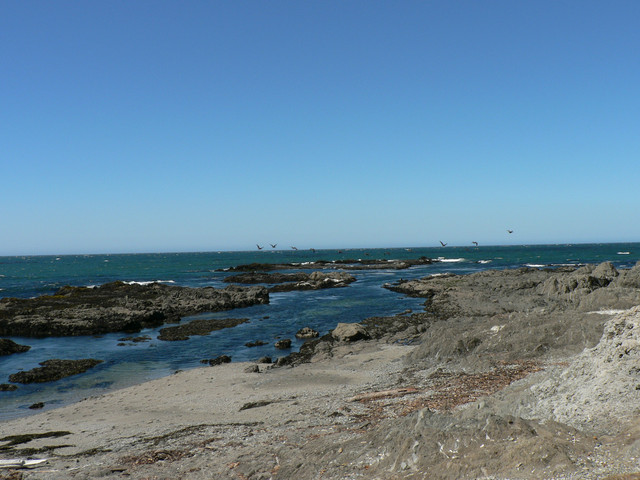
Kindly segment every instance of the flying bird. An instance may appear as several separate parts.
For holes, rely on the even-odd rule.
[[[513,230],[507,229],[507,231],[509,234],[513,233]]]
[[[478,242],[474,241],[470,242],[472,243],[477,247],[478,246]]]
[[[258,244],[256,244],[257,248],[260,250],[261,250],[264,248]]]
[[[443,247],[444,247],[448,244],[443,242],[441,240],[440,243],[442,246]]]
[[[272,248],[276,248],[277,244],[270,244]]]
[[[296,250],[298,250],[298,248],[294,246],[291,246],[291,249]]]

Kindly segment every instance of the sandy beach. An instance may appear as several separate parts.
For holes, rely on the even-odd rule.
[[[47,459],[33,468],[5,469],[0,478],[23,479],[103,478],[164,479],[472,479],[593,479],[628,480],[640,477],[640,306],[640,267],[618,272],[609,263],[577,269],[490,271],[469,275],[452,275],[400,282],[388,288],[426,298],[424,311],[368,320],[359,325],[368,338],[342,338],[336,332],[313,342],[286,365],[231,363],[194,369],[59,408],[0,424],[1,458],[6,460]]]
[[[304,364],[294,368],[268,368],[261,364],[261,372],[245,372],[255,364],[233,363],[179,372],[171,376],[84,400],[76,404],[4,423],[0,427],[0,437],[15,435],[69,431],[58,438],[44,437],[14,446],[17,453],[26,449],[50,449],[55,452],[44,467],[25,472],[25,478],[120,478],[125,471],[129,478],[241,478],[244,474],[258,479],[278,471],[278,451],[295,450],[311,438],[326,435],[339,435],[339,430],[358,430],[368,423],[366,405],[349,399],[357,394],[392,389],[403,366],[402,357],[414,347],[360,344],[336,349],[334,358],[326,361]],[[47,458],[46,452],[37,456]]]

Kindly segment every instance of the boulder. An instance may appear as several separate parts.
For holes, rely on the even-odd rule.
[[[363,325],[356,323],[338,323],[336,327],[331,334],[335,340],[345,342],[351,342],[371,338],[369,333]]]
[[[275,344],[275,348],[280,349],[287,349],[291,348],[292,343],[291,339],[284,339],[277,341]]]

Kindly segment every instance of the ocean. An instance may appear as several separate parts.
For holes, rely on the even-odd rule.
[[[204,368],[200,360],[226,354],[236,361],[254,361],[263,356],[277,357],[286,355],[286,351],[276,350],[273,343],[280,338],[292,338],[294,352],[303,343],[293,335],[307,325],[324,335],[339,322],[358,322],[368,317],[392,315],[408,310],[421,311],[424,299],[408,298],[382,288],[385,283],[449,272],[463,274],[489,269],[506,269],[527,266],[541,268],[611,261],[617,268],[630,268],[640,260],[640,243],[611,243],[607,244],[539,245],[418,248],[318,250],[272,250],[229,252],[33,256],[0,257],[0,297],[28,298],[55,293],[63,285],[83,286],[98,285],[117,280],[128,282],[157,282],[190,287],[212,286],[223,289],[228,267],[252,263],[301,263],[321,260],[370,259],[410,259],[425,256],[440,261],[403,270],[378,269],[350,271],[358,280],[345,288],[270,294],[270,304],[182,318],[183,323],[196,318],[248,318],[249,322],[184,341],[169,342],[157,340],[158,328],[142,330],[137,336],[147,335],[152,339],[141,343],[121,342],[122,333],[94,336],[43,338],[8,337],[17,343],[32,346],[28,352],[0,357],[0,383],[8,383],[9,374],[38,367],[40,362],[54,358],[66,359],[95,358],[104,362],[83,374],[48,383],[23,385],[13,392],[0,392],[0,421],[43,411],[28,409],[31,404],[43,402],[48,409],[191,368]],[[248,348],[245,343],[258,340],[267,344]]]

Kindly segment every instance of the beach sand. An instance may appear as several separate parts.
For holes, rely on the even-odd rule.
[[[400,359],[414,347],[362,343],[358,345],[346,345],[335,350],[333,358],[320,362],[304,364],[294,368],[271,368],[259,364],[260,373],[244,371],[256,364],[232,363],[186,371],[100,396],[87,398],[75,404],[0,424],[0,436],[70,432],[64,436],[39,438],[15,446],[14,452],[4,452],[3,458],[29,457],[50,458],[45,467],[23,472],[26,478],[121,478],[125,471],[128,478],[179,478],[241,478],[248,465],[253,479],[258,469],[265,475],[278,470],[277,452],[283,448],[294,448],[308,439],[341,429],[358,429],[369,421],[357,417],[366,411],[362,405],[349,399],[358,393],[391,389],[404,365]],[[29,449],[45,449],[36,455],[24,455]]]

